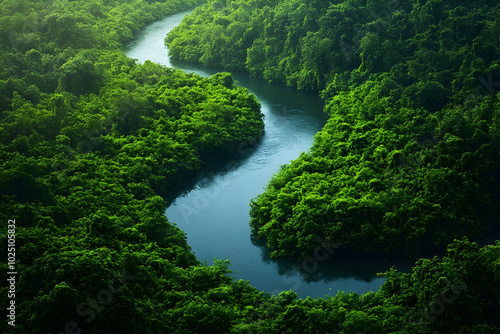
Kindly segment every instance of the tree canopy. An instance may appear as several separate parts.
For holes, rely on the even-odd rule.
[[[246,70],[253,75],[306,90],[318,91],[326,101],[325,111],[330,117],[325,127],[316,135],[313,147],[277,173],[262,194],[251,202],[251,226],[255,234],[266,239],[275,256],[305,258],[311,254],[317,237],[329,238],[342,245],[338,253],[398,256],[435,254],[455,239],[465,236],[478,241],[500,218],[498,185],[500,176],[499,107],[498,82],[500,78],[500,5],[490,1],[457,2],[444,0],[399,2],[395,1],[277,1],[264,2],[242,1],[210,2],[198,8],[167,36],[172,57],[233,70]]]
[[[0,244],[7,245],[6,226],[15,219],[16,287],[16,327],[0,322],[1,333],[319,333],[500,333],[500,242],[482,247],[471,241],[491,226],[498,214],[499,102],[494,79],[498,78],[498,4],[487,0],[474,2],[416,1],[401,5],[383,1],[345,1],[213,0],[193,13],[171,37],[172,55],[214,66],[239,69],[306,90],[321,89],[331,119],[315,139],[313,149],[282,169],[270,182],[266,191],[252,202],[252,228],[266,239],[277,255],[303,257],[310,253],[312,243],[319,235],[337,243],[347,253],[406,252],[422,253],[423,248],[448,244],[446,255],[418,260],[408,274],[392,269],[382,275],[387,279],[379,291],[359,295],[345,291],[318,299],[300,299],[290,290],[273,297],[242,281],[232,280],[228,261],[219,260],[212,266],[200,263],[191,251],[184,233],[164,216],[165,196],[209,161],[233,153],[240,144],[259,137],[264,127],[259,101],[224,72],[205,78],[148,62],[139,64],[123,55],[120,47],[148,22],[198,4],[203,1],[58,1],[5,0],[0,3],[0,214],[3,229]],[[8,280],[8,250],[1,248],[0,280]],[[1,305],[8,305],[9,285],[0,285]],[[369,13],[377,13],[380,32]]]

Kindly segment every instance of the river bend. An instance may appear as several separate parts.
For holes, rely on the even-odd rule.
[[[317,94],[310,94],[280,85],[270,85],[264,80],[253,78],[243,73],[233,73],[233,78],[257,96],[262,106],[262,111],[265,115],[265,133],[259,144],[242,145],[239,154],[231,159],[215,162],[205,167],[197,178],[186,183],[182,193],[175,199],[166,211],[167,218],[186,232],[189,243],[198,258],[210,265],[214,259],[229,259],[236,279],[249,280],[252,285],[263,291],[277,293],[286,290],[293,290],[301,297],[321,297],[328,294],[334,295],[338,290],[361,293],[379,288],[385,279],[376,277],[376,273],[388,270],[394,264],[381,261],[346,260],[340,261],[324,260],[324,256],[300,262],[271,258],[262,241],[251,237],[249,222],[249,201],[262,192],[266,184],[281,166],[298,157],[300,153],[309,149],[313,142],[313,137],[326,122],[326,116],[322,111],[323,103]],[[170,60],[164,42],[165,35],[180,23],[186,12],[182,12],[151,24],[138,33],[138,37],[123,49],[126,55],[141,62],[149,60],[207,77],[216,72],[199,66]]]

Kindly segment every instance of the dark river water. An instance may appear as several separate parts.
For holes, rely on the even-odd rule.
[[[340,290],[361,293],[378,289],[385,279],[376,277],[376,273],[388,270],[394,263],[369,260],[326,260],[325,251],[320,252],[321,256],[300,262],[270,258],[269,253],[261,240],[256,240],[251,236],[249,224],[249,201],[263,191],[265,185],[281,166],[298,157],[300,153],[309,149],[313,142],[313,137],[325,124],[327,117],[322,111],[323,103],[317,94],[304,93],[281,85],[270,85],[264,80],[252,78],[243,73],[232,73],[235,80],[255,94],[262,105],[262,111],[265,115],[265,133],[259,144],[242,146],[240,154],[230,159],[213,163],[205,167],[198,178],[187,183],[181,194],[173,200],[166,212],[167,218],[186,232],[189,243],[198,258],[210,265],[214,259],[229,259],[236,279],[248,280],[254,286],[263,291],[277,293],[286,290],[293,290],[302,298],[336,294]],[[137,38],[124,49],[125,54],[142,62],[149,60],[205,76],[211,75],[217,71],[190,64],[169,60],[164,41],[165,34],[180,23],[187,11],[153,23],[140,32]],[[409,266],[403,265],[403,269],[407,270]]]

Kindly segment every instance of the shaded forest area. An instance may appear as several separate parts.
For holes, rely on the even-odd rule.
[[[182,231],[164,217],[165,201],[161,198],[182,179],[195,174],[203,163],[222,154],[229,154],[241,143],[259,135],[264,128],[259,103],[246,89],[235,86],[229,73],[220,73],[206,79],[147,62],[140,66],[120,53],[122,46],[146,23],[201,3],[197,1],[8,1],[0,3],[0,218],[5,229],[9,219],[16,219],[16,264],[19,277],[16,287],[16,327],[0,323],[2,333],[304,333],[500,333],[500,244],[481,247],[463,238],[452,242],[445,256],[419,260],[410,274],[390,270],[380,291],[365,294],[343,293],[320,299],[300,299],[291,290],[274,297],[260,292],[244,281],[232,281],[228,263],[220,260],[213,266],[202,265],[193,255]],[[443,178],[439,190],[467,175],[471,189],[484,195],[473,199],[487,209],[494,206],[484,196],[493,196],[498,156],[498,102],[492,93],[472,108],[474,116],[457,111],[464,121],[446,120],[444,108],[431,110],[409,104],[422,102],[412,96],[405,103],[399,96],[410,86],[385,72],[373,73],[359,64],[355,52],[349,63],[353,71],[318,71],[326,75],[339,74],[310,89],[322,89],[331,119],[316,139],[314,148],[272,179],[266,196],[292,185],[287,178],[291,175],[324,178],[318,171],[307,176],[298,169],[324,167],[324,175],[330,175],[335,163],[344,163],[347,180],[359,165],[350,160],[363,159],[367,164],[358,179],[361,190],[346,181],[347,194],[355,199],[364,188],[385,189],[385,179],[376,168],[367,136],[380,136],[380,143],[402,151],[391,156],[396,163],[415,148],[399,146],[415,136],[414,128],[421,129],[422,140],[440,124],[446,142],[448,170],[429,174],[426,166],[390,166],[389,174],[396,192],[418,185],[411,183],[415,176]],[[212,1],[192,16],[234,11],[238,5],[247,6],[240,19],[217,19],[224,31],[234,22],[249,22],[250,15],[271,13],[282,4],[317,9],[317,14],[344,4],[315,1],[217,1]],[[464,88],[446,93],[447,108],[477,82],[466,72]],[[273,27],[278,43],[282,24],[265,16],[260,21]],[[3,247],[0,279],[6,283],[8,268],[6,251]],[[205,28],[215,20],[192,20],[189,29]],[[493,60],[484,61],[485,78],[496,73]],[[328,181],[313,181],[327,197],[329,185],[342,186]],[[351,3],[353,23],[364,1]],[[239,44],[245,58],[233,57],[233,61],[247,63],[247,45]],[[7,305],[7,285],[0,288],[1,305]],[[473,230],[484,230],[484,219],[459,226],[475,225]],[[469,174],[463,174],[452,165],[463,161]],[[336,145],[345,145],[345,157],[339,160]],[[191,44],[202,46],[215,40],[207,37]],[[295,257],[309,249],[297,244]],[[2,230],[0,243],[7,246],[7,237]],[[494,217],[494,209],[484,212],[484,218]],[[381,87],[384,74],[393,80]],[[458,133],[448,139],[449,127]],[[404,220],[403,210],[394,217]],[[466,219],[477,218],[473,210]],[[284,235],[277,235],[278,246]],[[370,182],[377,175],[379,182]]]

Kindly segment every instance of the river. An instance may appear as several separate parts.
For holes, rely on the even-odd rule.
[[[342,260],[325,259],[325,251],[317,258],[311,258],[301,262],[270,258],[269,253],[261,240],[256,240],[251,236],[249,224],[249,201],[263,191],[266,184],[281,166],[298,157],[300,153],[309,149],[313,142],[313,137],[325,124],[327,117],[322,111],[323,102],[317,94],[310,94],[280,85],[272,85],[263,80],[250,77],[243,73],[233,73],[234,80],[257,96],[265,116],[265,133],[259,144],[243,145],[238,156],[205,166],[197,179],[187,182],[181,194],[174,199],[166,212],[169,221],[174,222],[186,232],[188,241],[198,259],[210,265],[214,259],[229,259],[235,278],[247,280],[258,289],[276,294],[284,290],[294,290],[301,299],[310,296],[314,298],[336,294],[339,290],[360,293],[378,289],[385,279],[376,277],[376,273],[385,271],[395,264],[382,261]],[[148,26],[139,33],[135,40],[125,47],[124,51],[126,55],[141,62],[148,60],[204,76],[210,75],[218,71],[186,63],[170,60],[164,42],[165,35],[179,23],[189,11],[167,17]],[[403,264],[401,269],[408,270],[408,265]]]

